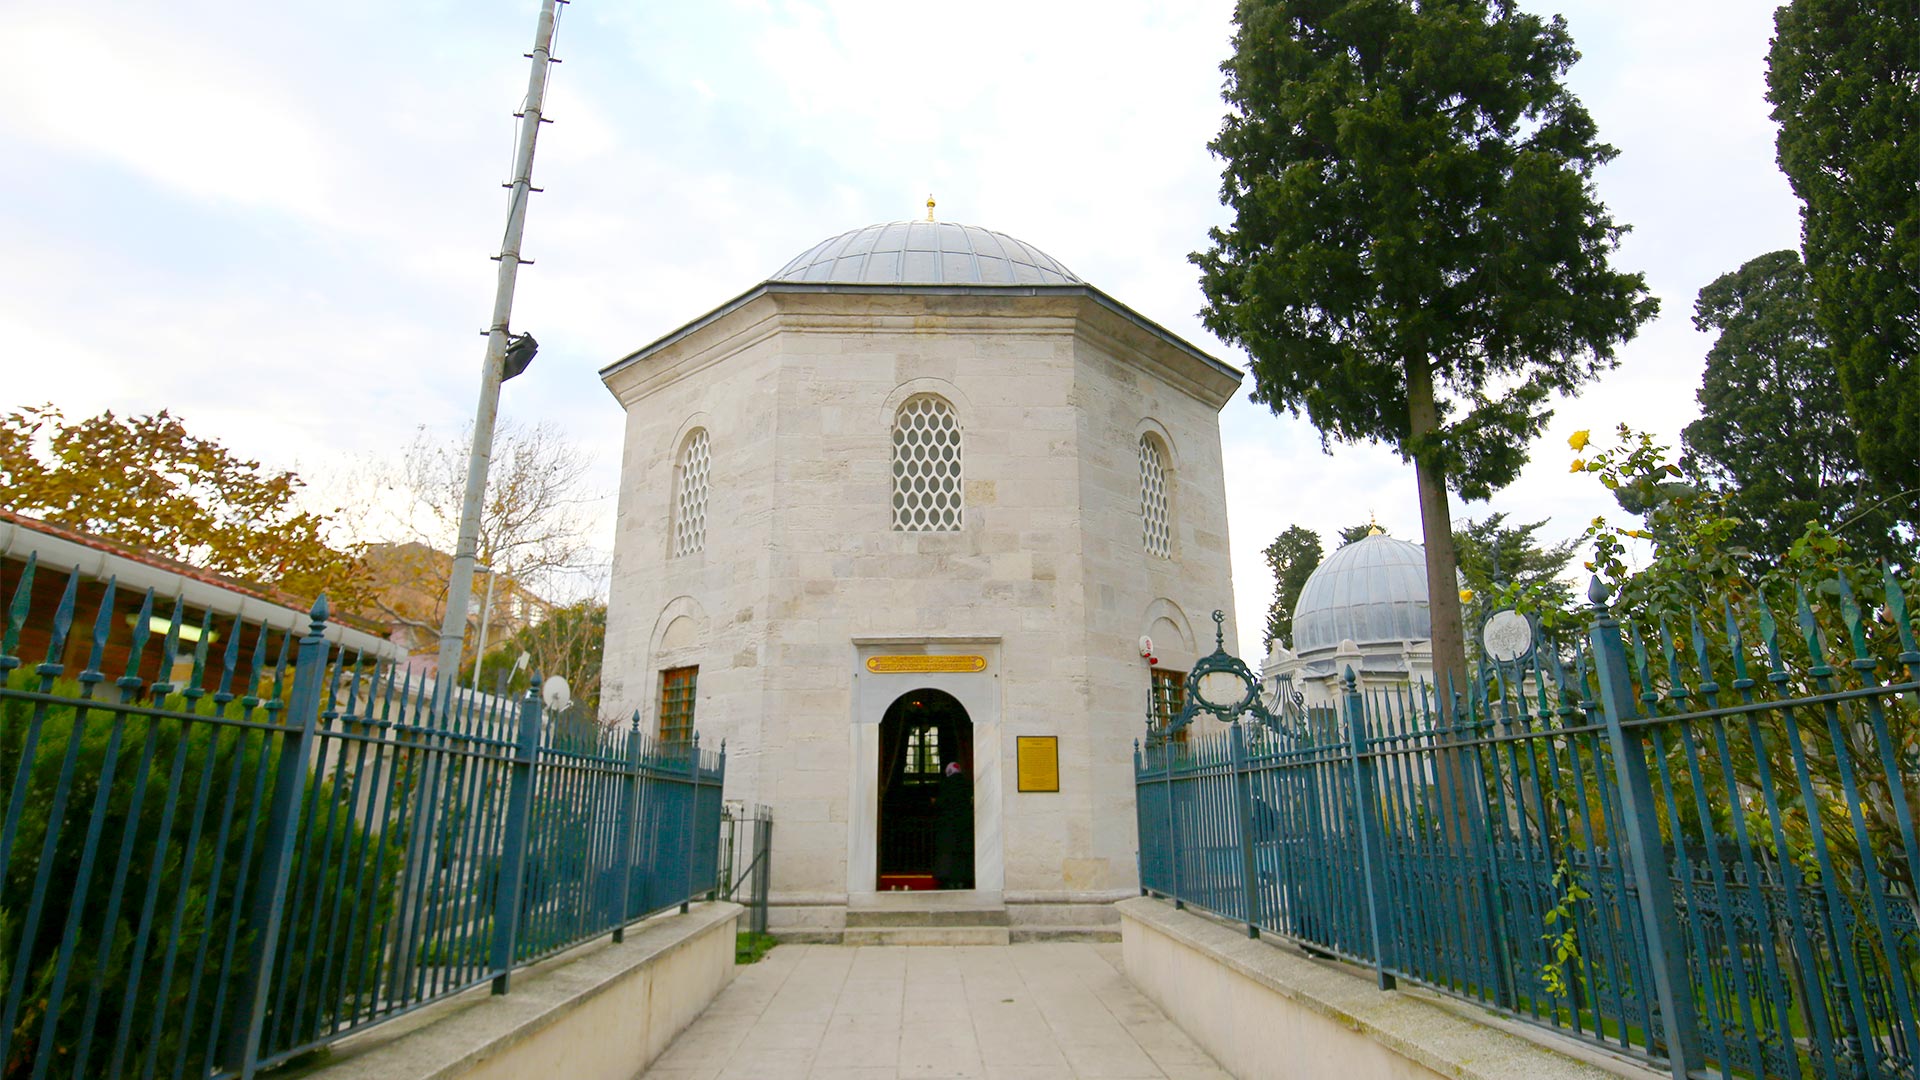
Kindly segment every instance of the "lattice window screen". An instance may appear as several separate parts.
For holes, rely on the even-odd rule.
[[[674,510],[672,549],[675,559],[703,549],[709,486],[709,456],[707,431],[702,428],[694,431],[685,442],[676,469],[676,490]]]
[[[897,531],[957,531],[962,525],[962,481],[960,431],[951,405],[937,396],[923,395],[907,399],[896,415],[893,436],[893,528]]]
[[[1159,448],[1150,436],[1142,436],[1139,445],[1141,487],[1141,508],[1143,523],[1143,543],[1148,553],[1165,558],[1171,558],[1171,531],[1165,467]]]

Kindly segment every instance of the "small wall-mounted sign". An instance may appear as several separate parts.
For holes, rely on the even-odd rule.
[[[868,658],[864,664],[869,672],[879,674],[976,673],[986,671],[987,663],[985,657],[977,655],[881,655]]]
[[[1056,736],[1018,736],[1016,740],[1017,752],[1017,791],[1022,792],[1059,792],[1058,740]]]

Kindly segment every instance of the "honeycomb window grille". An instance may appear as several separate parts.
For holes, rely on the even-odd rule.
[[[1139,445],[1141,492],[1141,509],[1143,525],[1143,545],[1149,553],[1162,558],[1170,558],[1172,550],[1167,478],[1163,455],[1155,440],[1148,436],[1142,436]]]
[[[709,452],[707,431],[702,428],[694,431],[684,443],[675,470],[676,486],[673,510],[672,555],[677,558],[703,550],[709,486]]]
[[[962,524],[962,472],[960,430],[950,403],[936,396],[922,395],[909,398],[897,411],[893,431],[893,530],[915,532],[958,531]]]

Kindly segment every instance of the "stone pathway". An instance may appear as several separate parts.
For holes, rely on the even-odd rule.
[[[983,1080],[1064,1080],[1068,1078],[1165,1078],[1169,1080],[1231,1080],[1188,1037],[1137,991],[1122,973],[1118,944],[1034,943],[975,947],[860,947],[781,945],[757,964],[739,968],[733,981],[643,1076],[648,1080],[894,1080],[898,1078],[979,1078]]]

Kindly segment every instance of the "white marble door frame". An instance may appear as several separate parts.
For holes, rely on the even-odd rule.
[[[966,710],[973,726],[975,888],[996,894],[1004,889],[1001,717],[1000,638],[920,636],[916,637],[854,639],[855,651],[850,777],[847,892],[851,898],[877,892],[877,859],[879,727],[888,707],[902,694],[925,687],[950,693]],[[974,673],[876,674],[864,669],[869,656],[899,654],[979,655],[987,659],[986,671]]]

